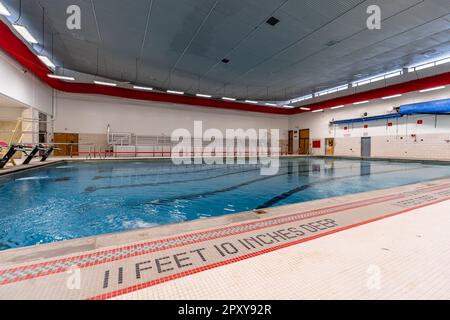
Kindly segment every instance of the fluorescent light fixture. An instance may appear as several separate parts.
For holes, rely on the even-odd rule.
[[[347,85],[349,84],[344,84],[346,85],[343,85],[328,89],[320,91],[315,93],[316,98],[317,97],[333,93],[345,90],[347,90],[349,86]]]
[[[385,96],[387,97],[382,97],[383,100],[395,98],[400,97],[403,95],[401,94],[395,94],[397,95]]]
[[[270,106],[276,107],[277,105],[278,104],[270,103],[265,103],[265,105]]]
[[[290,103],[294,103],[303,101],[308,100],[313,98],[313,95],[311,94],[310,94],[300,97],[294,99],[290,101]]]
[[[368,84],[372,81],[368,80],[363,80],[365,81],[361,81],[353,83],[353,87],[358,86],[360,86]]]
[[[286,105],[282,106],[285,108],[291,108],[289,109],[296,108],[294,106]]]
[[[137,90],[150,91],[151,91],[154,89],[150,87],[137,86],[135,85],[132,87]]]
[[[53,79],[57,79],[67,81],[73,81],[76,79],[73,77],[63,76],[52,74],[48,74],[48,77]]]
[[[37,44],[38,42],[31,34],[26,27],[18,24],[13,24],[14,29],[28,42],[32,44]]]
[[[245,100],[246,103],[257,104],[258,102],[259,101],[249,100]]]
[[[185,92],[170,90],[165,91],[170,94],[172,94],[183,95],[184,93]]]
[[[222,98],[223,100],[230,101],[236,101],[236,99],[235,98],[223,97]]]
[[[300,107],[301,110],[310,111],[311,109],[307,107]]]
[[[422,93],[423,93],[427,92],[432,91],[443,89],[446,87],[444,86],[440,86],[438,87],[431,88],[422,90],[418,91]]]
[[[450,61],[450,57],[448,58],[447,58],[440,60],[436,62],[436,66],[439,65],[446,64],[444,63],[449,63]]]
[[[418,66],[415,67],[416,72],[417,71],[433,67],[435,66],[435,63],[433,62],[431,63],[429,63]]]
[[[369,100],[365,100],[367,101],[362,101],[354,103],[352,104],[356,105],[363,104],[370,102]]]
[[[344,108],[344,105],[341,105],[337,106],[331,107],[331,109],[337,109]]]
[[[398,71],[391,73],[384,76],[385,79],[387,79],[402,75],[403,73],[403,71]]]
[[[100,85],[109,86],[113,87],[117,86],[117,84],[108,82],[98,81],[94,81],[95,84]]]
[[[450,57],[445,57],[447,58],[444,58],[425,63],[413,65],[408,68],[408,71],[411,72],[433,67],[447,63],[449,63],[450,61]]]
[[[324,111],[323,109],[319,109],[317,110],[313,110],[312,113],[316,113]]]
[[[41,56],[41,55],[37,57],[47,66],[51,68],[55,68],[56,67],[53,63],[48,57],[44,56]]]
[[[383,76],[379,77],[378,77],[371,79],[371,83],[383,80],[386,78]]]
[[[10,16],[10,12],[7,9],[3,4],[4,3],[0,2],[0,15],[9,16]]]
[[[209,98],[213,97],[211,95],[203,94],[196,94],[197,97]]]
[[[356,87],[360,86],[379,81],[383,80],[402,75],[403,74],[403,70],[398,69],[381,74],[371,77],[352,82],[352,87]]]

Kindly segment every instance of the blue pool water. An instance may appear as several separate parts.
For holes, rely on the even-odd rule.
[[[450,166],[384,161],[334,160],[315,158],[282,159],[279,173],[275,176],[261,176],[259,167],[254,165],[191,165],[175,166],[169,161],[112,161],[57,164],[36,170],[0,177],[0,250],[108,233],[136,229],[228,214],[259,208],[276,206],[408,184],[450,176]]]

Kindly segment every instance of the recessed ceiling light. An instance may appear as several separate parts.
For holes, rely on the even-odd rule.
[[[272,26],[274,26],[280,22],[280,20],[272,16],[265,22],[268,24]]]
[[[291,108],[289,109],[296,108],[294,106],[286,105],[282,106],[285,108]]]
[[[153,91],[153,88],[149,87],[138,86],[134,85],[133,88],[137,90],[149,91]]]
[[[310,111],[311,109],[307,107],[300,107],[301,110]]]
[[[255,104],[259,103],[257,102],[259,101],[249,100],[245,100],[246,103]]]
[[[196,94],[197,97],[209,98],[213,97],[211,95],[203,94]]]
[[[278,104],[270,103],[265,103],[265,105],[270,106],[276,107],[277,105]]]
[[[370,102],[369,100],[365,100],[367,101],[362,101],[354,103],[352,104],[356,105],[363,104]]]
[[[166,92],[170,94],[184,95],[183,94],[185,93],[180,91],[167,90]]]
[[[51,68],[55,68],[56,67],[53,63],[48,57],[44,56],[41,56],[41,55],[37,57],[47,66]]]
[[[421,90],[419,91],[422,93],[431,91],[443,89],[446,87],[444,86],[441,86],[437,87],[427,89]]]
[[[321,109],[317,109],[319,110],[313,110],[312,113],[322,112],[325,110]]]
[[[337,109],[344,108],[344,105],[338,105],[340,106],[331,107],[331,109]]]
[[[383,100],[395,98],[400,97],[403,95],[401,94],[395,94],[397,95],[385,96],[387,97],[382,97]]]
[[[10,12],[8,10],[1,1],[0,3],[0,15],[9,16],[10,16]]]
[[[223,97],[222,98],[223,100],[232,101],[236,101],[236,99],[235,98]]]
[[[109,86],[113,87],[117,86],[117,84],[108,82],[100,81],[94,81],[94,83],[98,85]]]
[[[48,74],[49,79],[50,78],[62,80],[69,81],[73,81],[76,79],[73,77],[63,76],[52,74]]]
[[[38,42],[31,34],[26,27],[18,24],[13,24],[14,29],[28,42],[32,44],[37,44]]]

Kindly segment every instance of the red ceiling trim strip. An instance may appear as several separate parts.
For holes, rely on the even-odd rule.
[[[152,92],[145,92],[116,87],[108,87],[94,84],[66,82],[56,79],[52,79],[48,77],[48,73],[53,73],[40,60],[9,28],[6,24],[0,21],[0,47],[25,68],[32,72],[43,82],[53,88],[64,92],[84,94],[98,94],[122,98],[149,101],[155,101],[196,106],[274,114],[289,115],[309,112],[298,109],[284,109],[217,100],[185,96],[179,96],[162,93]],[[406,93],[450,84],[450,72],[442,74],[381,88],[315,103],[305,106],[312,110],[325,109],[340,105],[344,105],[366,100],[378,99],[387,96]]]
[[[116,97],[139,100],[164,102],[205,107],[219,108],[224,109],[286,115],[291,113],[291,110],[255,105],[251,105],[235,102],[230,102],[219,100],[196,98],[198,97],[180,96],[172,95],[164,93],[150,92],[145,92],[123,88],[115,87],[108,87],[94,84],[84,83],[65,82],[57,79],[51,79],[47,75],[53,72],[46,67],[42,62],[10,29],[6,24],[0,21],[0,47],[20,64],[33,73],[43,82],[53,88],[64,92],[84,94],[98,94]]]
[[[450,84],[450,72],[438,75],[420,79],[413,80],[411,81],[376,89],[337,98],[321,102],[314,103],[304,106],[311,109],[311,110],[324,109],[330,108],[335,106],[351,104],[357,102],[369,100],[379,99],[383,97],[394,95],[407,93],[441,86]],[[303,113],[309,111],[295,110],[295,113]]]

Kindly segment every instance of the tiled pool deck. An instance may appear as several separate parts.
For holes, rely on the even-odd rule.
[[[108,299],[113,298],[172,299],[192,298],[196,299],[299,298],[450,298],[450,278],[448,268],[450,261],[449,213],[450,203],[450,179],[272,208],[257,212],[250,212],[160,227],[107,235],[0,252],[0,299]],[[407,279],[411,274],[415,275],[413,283]],[[431,266],[422,267],[425,262]]]

